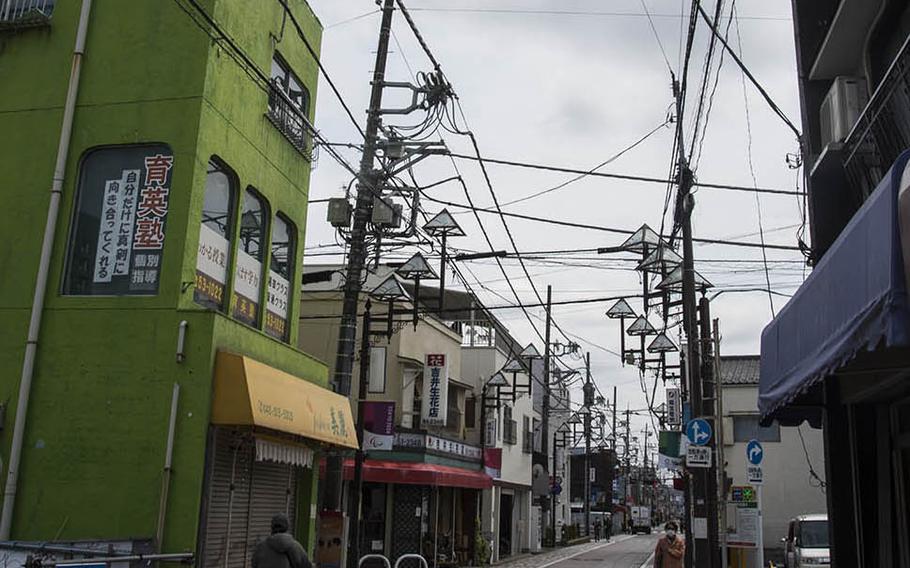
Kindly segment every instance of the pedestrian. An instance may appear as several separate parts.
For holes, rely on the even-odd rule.
[[[283,512],[274,515],[271,521],[271,535],[258,543],[252,557],[252,568],[314,568],[301,544],[288,533],[289,523],[288,517]]]
[[[665,535],[658,540],[655,550],[653,568],[683,568],[683,559],[685,551],[685,543],[683,537],[677,535],[678,526],[675,521],[670,521],[665,524]]]
[[[593,526],[594,536],[594,541],[596,542],[600,540],[601,525],[601,521],[597,518],[594,522]]]

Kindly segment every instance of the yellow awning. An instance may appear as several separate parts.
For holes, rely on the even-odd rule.
[[[348,399],[329,390],[245,356],[227,352],[218,352],[216,360],[212,423],[219,425],[244,425],[261,427],[292,434],[342,447],[359,448],[350,404]]]

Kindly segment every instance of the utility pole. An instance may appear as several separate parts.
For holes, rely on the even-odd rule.
[[[584,495],[585,535],[590,536],[590,513],[591,489],[590,464],[591,442],[591,421],[592,407],[594,400],[594,387],[591,376],[590,369],[590,352],[586,352],[586,382],[584,388],[584,405],[586,410],[584,421],[585,434],[584,485]]]
[[[357,180],[357,194],[349,243],[348,264],[345,276],[343,301],[333,382],[334,391],[346,397],[350,396],[356,338],[357,314],[364,267],[367,253],[365,239],[374,196],[379,195],[380,175],[374,169],[374,159],[381,119],[380,115],[394,4],[394,0],[384,0],[383,4],[379,38],[372,81],[372,87],[364,138],[363,152]],[[327,458],[323,508],[337,511],[341,509],[343,479],[342,474],[343,458],[339,455],[331,455]]]
[[[371,349],[370,344],[371,313],[370,312],[371,304],[369,298],[366,302],[362,321],[357,408],[357,421],[356,426],[359,448],[355,454],[355,459],[353,487],[349,500],[348,514],[350,520],[348,566],[352,568],[356,568],[360,557],[360,539],[361,517],[360,513],[363,483],[362,472],[365,455],[363,448],[364,430],[364,406],[367,395],[367,386],[369,373]]]
[[[648,473],[648,443],[649,433],[648,424],[645,424],[643,449],[644,450],[642,479],[641,483],[642,505],[650,506],[650,502],[647,498],[646,484]]]
[[[551,399],[550,369],[551,346],[550,341],[551,328],[552,286],[548,284],[547,289],[546,318],[545,323],[545,346],[543,364],[543,375],[544,387],[542,417],[542,452],[546,459],[548,455],[550,409]],[[551,487],[549,503],[550,509],[550,525],[552,533],[550,544],[555,547],[557,542],[556,531],[556,496]],[[553,453],[553,463],[556,464],[556,449],[554,442]],[[555,465],[550,473],[551,478],[556,476],[556,470]]]
[[[720,445],[717,433],[719,419],[716,412],[715,363],[713,355],[713,348],[709,300],[703,295],[699,302],[700,338],[702,350],[703,414],[707,415],[715,433],[710,443],[714,457],[712,467],[708,469],[705,481],[705,496],[707,503],[707,512],[708,538],[713,566],[720,566],[721,557],[718,539],[719,535],[718,524],[718,482],[717,473],[720,456],[718,449]]]
[[[625,424],[626,428],[624,444],[625,462],[624,505],[627,509],[629,506],[629,497],[631,494],[631,459],[630,436],[630,418],[631,412],[627,403],[627,408],[625,412],[626,419]],[[631,516],[630,514],[629,523],[631,522]]]
[[[721,567],[727,566],[728,560],[727,535],[726,529],[727,525],[726,508],[727,497],[725,452],[723,443],[725,434],[723,426],[723,383],[720,370],[720,342],[719,321],[716,317],[713,321],[714,367],[714,375],[716,383],[717,413],[717,461],[718,505],[720,521],[720,529]]]

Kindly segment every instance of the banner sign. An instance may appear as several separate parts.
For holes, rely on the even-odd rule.
[[[219,307],[223,305],[225,287],[227,279],[229,254],[230,247],[227,239],[217,232],[203,223],[200,227],[194,295],[197,302],[208,301]]]
[[[367,451],[392,451],[394,438],[394,417],[395,403],[387,401],[364,401],[362,405],[363,413],[363,448]]]
[[[485,471],[490,477],[495,479],[500,477],[502,465],[502,448],[484,448],[484,463]]]
[[[394,447],[405,450],[414,449],[423,450],[448,456],[476,461],[480,461],[482,453],[480,448],[460,441],[452,440],[433,435],[414,432],[395,432],[394,437]]]
[[[667,424],[671,426],[680,426],[682,422],[682,402],[679,388],[667,388],[666,394]]]
[[[448,376],[447,354],[426,354],[425,361],[423,383],[422,422],[424,426],[445,426],[447,422]]]
[[[690,468],[710,468],[712,463],[712,455],[711,448],[706,446],[700,446],[690,445],[687,447],[686,460],[686,466]]]

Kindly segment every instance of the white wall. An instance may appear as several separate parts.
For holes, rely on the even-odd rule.
[[[826,512],[826,496],[810,476],[805,454],[797,428],[781,427],[781,443],[763,442],[764,454],[762,465],[764,478],[762,491],[764,548],[781,548],[780,538],[785,536],[787,523],[794,515]],[[733,485],[747,485],[745,442],[733,442],[732,415],[747,414],[757,415],[758,385],[731,386],[725,384],[723,393],[724,415],[724,453],[727,475],[733,478]],[[820,476],[824,477],[824,452],[822,432],[805,424],[800,427],[813,468]]]

